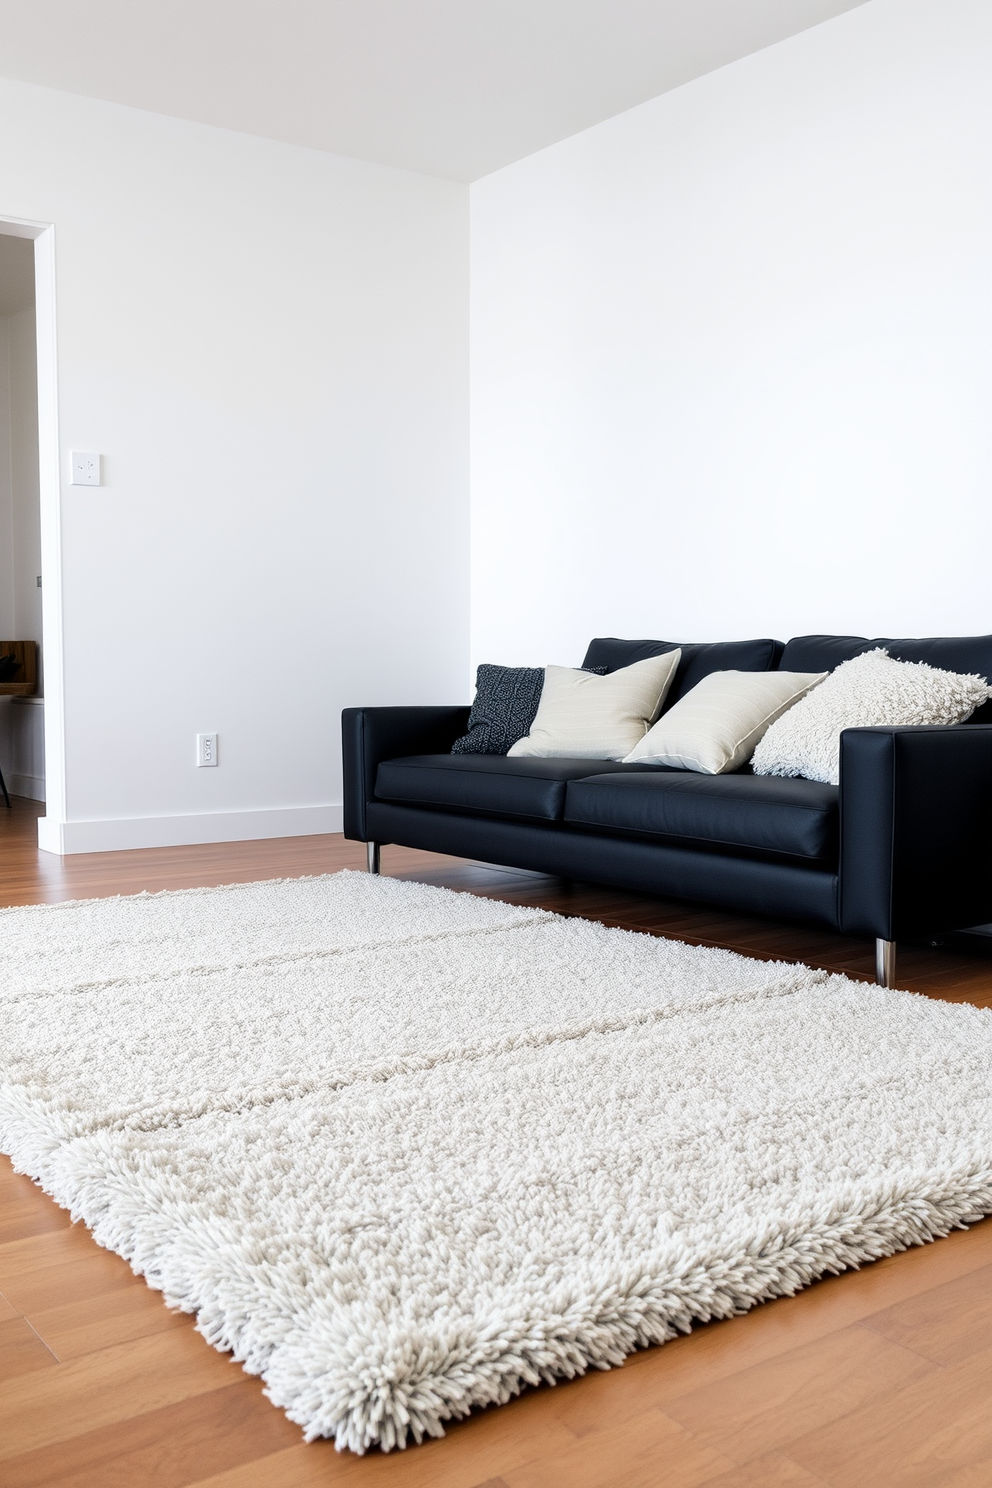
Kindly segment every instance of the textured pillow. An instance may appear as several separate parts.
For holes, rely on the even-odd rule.
[[[757,746],[752,762],[756,774],[804,777],[832,784],[839,783],[840,734],[843,729],[854,727],[960,723],[992,695],[992,689],[982,676],[938,670],[925,664],[895,661],[881,647],[842,663],[827,679],[774,723]]]
[[[536,715],[544,683],[544,668],[506,667],[490,664],[480,664],[477,670],[476,695],[468,720],[468,733],[454,742],[452,754],[477,753],[505,755],[514,743],[528,733]]]
[[[545,668],[507,667],[491,664],[480,664],[477,669],[476,696],[468,720],[468,733],[456,740],[451,749],[452,754],[473,753],[506,755],[512,745],[529,732],[537,712],[545,677]],[[607,669],[603,666],[583,669],[602,676]]]
[[[826,677],[827,673],[766,672],[760,673],[729,670],[710,673],[667,711],[627,756],[625,763],[657,763],[707,774],[720,774],[737,769],[746,762],[771,723]]]
[[[529,734],[515,743],[508,752],[511,757],[558,757],[621,760],[639,741],[658,715],[681,656],[677,650],[638,662],[602,677],[584,671],[554,666],[546,668],[544,685],[538,710]]]

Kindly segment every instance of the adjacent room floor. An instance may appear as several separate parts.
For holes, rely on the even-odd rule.
[[[537,1391],[453,1426],[445,1439],[389,1456],[341,1457],[329,1443],[304,1444],[297,1428],[265,1400],[261,1385],[207,1345],[184,1315],[169,1313],[156,1293],[0,1157],[0,1480],[6,1488],[306,1488],[323,1483],[416,1488],[801,1488],[825,1483],[842,1488],[982,1488],[992,1481],[992,1222],[841,1276],[630,1359],[623,1368]],[[56,858],[36,851],[36,803],[15,799],[11,813],[0,810],[0,904],[9,905],[316,873],[363,866],[362,846],[327,836]],[[383,872],[762,957],[791,958],[863,978],[871,975],[872,944],[799,927],[397,848],[383,850]],[[992,961],[950,949],[902,949],[898,985],[936,998],[992,1005]]]

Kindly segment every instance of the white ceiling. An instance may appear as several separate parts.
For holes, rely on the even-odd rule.
[[[34,244],[32,240],[0,234],[0,318],[11,315],[32,304],[34,300]]]
[[[864,3],[860,0],[0,0],[0,74],[106,100],[463,181],[473,180],[681,84]]]

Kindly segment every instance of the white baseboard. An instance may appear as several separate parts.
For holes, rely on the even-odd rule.
[[[6,782],[10,794],[42,802],[46,800],[46,785],[44,776],[16,773],[10,774]]]
[[[41,850],[62,855],[312,835],[342,831],[342,803],[329,805],[189,815],[60,822],[46,816],[38,820],[38,841]]]

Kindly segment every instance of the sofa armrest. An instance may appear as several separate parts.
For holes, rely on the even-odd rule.
[[[373,799],[377,769],[381,760],[410,755],[448,752],[456,739],[466,732],[470,708],[466,706],[416,706],[349,708],[342,712],[343,754],[343,812],[345,837],[366,842],[366,805]]]
[[[992,727],[976,725],[856,728],[841,734],[839,919],[841,931],[894,941],[901,936],[925,935],[992,921]]]

